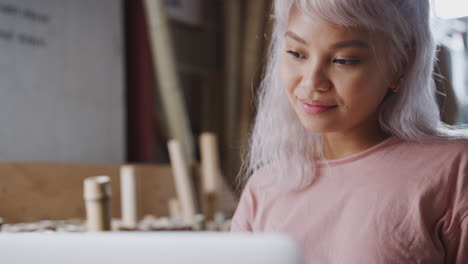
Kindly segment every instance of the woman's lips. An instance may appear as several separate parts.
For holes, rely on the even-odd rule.
[[[336,107],[338,105],[329,105],[313,104],[309,104],[302,101],[301,102],[301,103],[305,112],[314,114],[318,114],[332,109]]]

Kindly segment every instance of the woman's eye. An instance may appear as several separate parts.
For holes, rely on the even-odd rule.
[[[295,57],[300,59],[304,59],[305,57],[305,56],[298,52],[290,50],[287,50],[289,51],[285,51]]]
[[[333,63],[337,63],[341,65],[355,65],[360,63],[360,60],[356,59],[346,60],[348,59],[335,59],[334,58]]]

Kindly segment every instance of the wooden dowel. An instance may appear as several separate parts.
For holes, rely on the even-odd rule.
[[[217,138],[215,134],[206,132],[201,134],[200,139],[200,144],[202,176],[202,187],[203,192],[208,193],[215,193],[217,188],[217,184],[219,176],[219,159]]]
[[[217,210],[217,200],[218,188],[220,180],[220,169],[218,147],[216,134],[212,133],[203,133],[200,137],[201,159],[202,184],[203,202],[204,213],[208,221],[213,220],[215,211]]]
[[[111,230],[110,200],[111,196],[110,177],[108,176],[97,176],[84,179],[84,195],[87,219],[87,231],[106,231]]]
[[[137,185],[138,181],[137,176],[135,173],[135,168],[129,165],[125,165],[120,168],[121,201],[121,206],[122,220],[124,227],[129,228],[134,228],[137,226],[138,218],[138,212],[137,189]]]
[[[183,220],[190,224],[193,222],[196,211],[196,205],[194,193],[194,187],[192,181],[190,177],[190,172],[189,167],[184,158],[181,145],[177,140],[169,140],[168,145],[169,155],[172,167],[175,183],[178,200],[181,208]]]

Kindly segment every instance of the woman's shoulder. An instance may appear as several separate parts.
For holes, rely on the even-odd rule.
[[[267,165],[258,169],[251,175],[247,181],[246,186],[246,187],[253,188],[261,188],[272,185],[274,183],[277,176],[275,173],[275,169],[271,165]]]
[[[429,160],[434,163],[446,163],[447,165],[453,162],[457,162],[468,163],[468,138],[458,138],[456,139],[440,139],[428,142],[419,142],[401,141],[395,152],[401,158],[419,159],[428,161]]]
[[[468,154],[468,138],[463,138],[461,139],[455,139],[447,140],[446,144],[445,142],[446,148],[447,148],[458,152],[466,155]]]
[[[248,179],[243,189],[244,191],[248,191],[254,195],[264,195],[281,192],[287,190],[279,177],[278,171],[279,170],[272,165],[268,165],[260,168],[255,171]]]
[[[409,148],[414,149],[418,151],[431,151],[438,152],[442,151],[444,152],[448,151],[454,154],[468,154],[468,138],[454,138],[452,139],[440,139],[424,142],[414,142],[401,140],[402,144],[400,145],[405,148]]]

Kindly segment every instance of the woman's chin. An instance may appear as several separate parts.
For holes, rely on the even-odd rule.
[[[319,124],[313,123],[315,124],[306,123],[302,123],[303,127],[309,131],[309,132],[321,134],[329,133],[338,131],[336,127],[336,125],[328,124]]]

